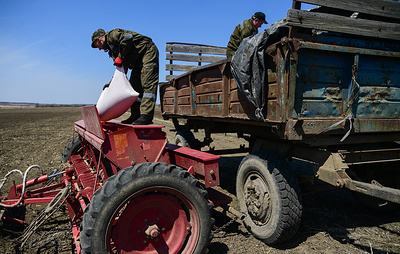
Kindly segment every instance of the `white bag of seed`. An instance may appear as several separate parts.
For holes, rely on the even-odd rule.
[[[107,121],[116,118],[120,116],[127,111],[137,98],[139,94],[132,87],[124,72],[123,67],[117,67],[111,82],[109,86],[104,89],[100,96],[96,105],[101,121]]]

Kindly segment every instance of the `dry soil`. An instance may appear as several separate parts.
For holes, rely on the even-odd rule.
[[[303,215],[301,227],[295,237],[283,245],[276,247],[271,247],[253,237],[238,220],[232,220],[233,216],[229,214],[224,214],[221,209],[215,209],[213,216],[216,220],[214,228],[214,237],[209,246],[210,254],[227,253],[231,254],[244,253],[400,253],[400,217],[398,213],[384,214],[369,210],[357,203],[349,192],[344,189],[316,194],[303,196]],[[81,118],[80,109],[75,107],[39,107],[37,108],[0,109],[0,179],[13,169],[24,171],[31,165],[39,165],[47,174],[63,167],[60,161],[61,153],[73,134],[73,123]],[[61,209],[30,238],[23,253],[73,253],[73,248],[66,210]],[[221,186],[228,195],[232,196],[233,200],[232,205],[236,208],[235,191],[235,174],[240,161],[245,154],[230,154],[221,156],[220,162],[221,180]],[[0,253],[19,253],[16,241],[26,226],[5,221],[0,224]],[[232,135],[213,135],[214,142],[210,145],[216,149],[235,148],[247,142]],[[43,207],[42,205],[29,205],[24,207],[7,211],[8,215],[24,220],[29,223]],[[163,126],[171,143],[174,139],[175,132],[170,131],[173,127],[172,122],[163,120],[158,110],[154,123]],[[1,191],[4,196],[9,190],[5,187]],[[37,170],[32,170],[31,177],[38,174]],[[18,175],[13,175],[13,178],[20,180]],[[203,133],[196,133],[199,138]],[[300,165],[306,169],[308,165]]]

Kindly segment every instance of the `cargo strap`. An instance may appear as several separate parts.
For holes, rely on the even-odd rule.
[[[346,104],[347,108],[349,108],[353,105],[354,101],[358,99],[360,86],[356,80],[355,76],[355,72],[353,68],[353,73],[352,80],[349,87],[348,100],[347,98]],[[354,117],[350,109],[350,111],[348,115],[344,117],[345,118],[332,125],[327,128],[321,132],[316,135],[319,135],[329,131],[336,128],[338,126],[344,122],[348,120],[350,125],[349,129],[339,142],[343,142],[350,134],[353,128],[353,125]]]

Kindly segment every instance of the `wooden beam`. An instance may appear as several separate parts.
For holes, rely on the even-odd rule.
[[[315,29],[336,32],[372,37],[383,38],[387,39],[400,40],[400,24],[361,19],[357,19],[329,14],[290,9],[287,15],[287,25],[299,27]]]
[[[165,70],[168,71],[182,71],[187,72],[199,66],[195,65],[186,65],[170,64],[166,64],[165,66]]]
[[[166,56],[166,60],[184,61],[197,62],[206,62],[210,63],[219,61],[225,59],[226,59],[226,57],[210,56],[189,55],[179,54],[168,54],[167,52]]]
[[[173,52],[192,53],[221,55],[225,55],[226,53],[226,48],[218,47],[195,46],[181,45],[174,45],[166,44],[166,52]]]
[[[388,0],[360,0],[356,1],[342,0],[296,0],[296,2],[301,2],[311,4],[338,9],[356,12],[373,15],[389,18],[400,19],[400,2]]]

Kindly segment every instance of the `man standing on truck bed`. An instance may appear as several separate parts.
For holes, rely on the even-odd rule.
[[[131,117],[121,122],[127,124],[143,125],[152,124],[156,100],[156,96],[159,79],[159,53],[157,48],[151,38],[132,31],[120,29],[116,29],[106,32],[102,29],[97,29],[92,36],[92,48],[97,48],[108,53],[110,57],[114,60],[114,65],[124,67],[125,73],[130,69],[132,70],[131,75],[129,80],[134,90],[139,93],[139,97],[131,107]]]
[[[266,17],[264,13],[260,12],[255,12],[251,19],[244,20],[243,22],[236,26],[235,30],[234,31],[230,37],[230,41],[229,41],[227,46],[226,55],[228,58],[233,56],[240,44],[243,40],[245,38],[258,33],[258,28],[259,28],[264,24],[268,24],[266,20]]]

